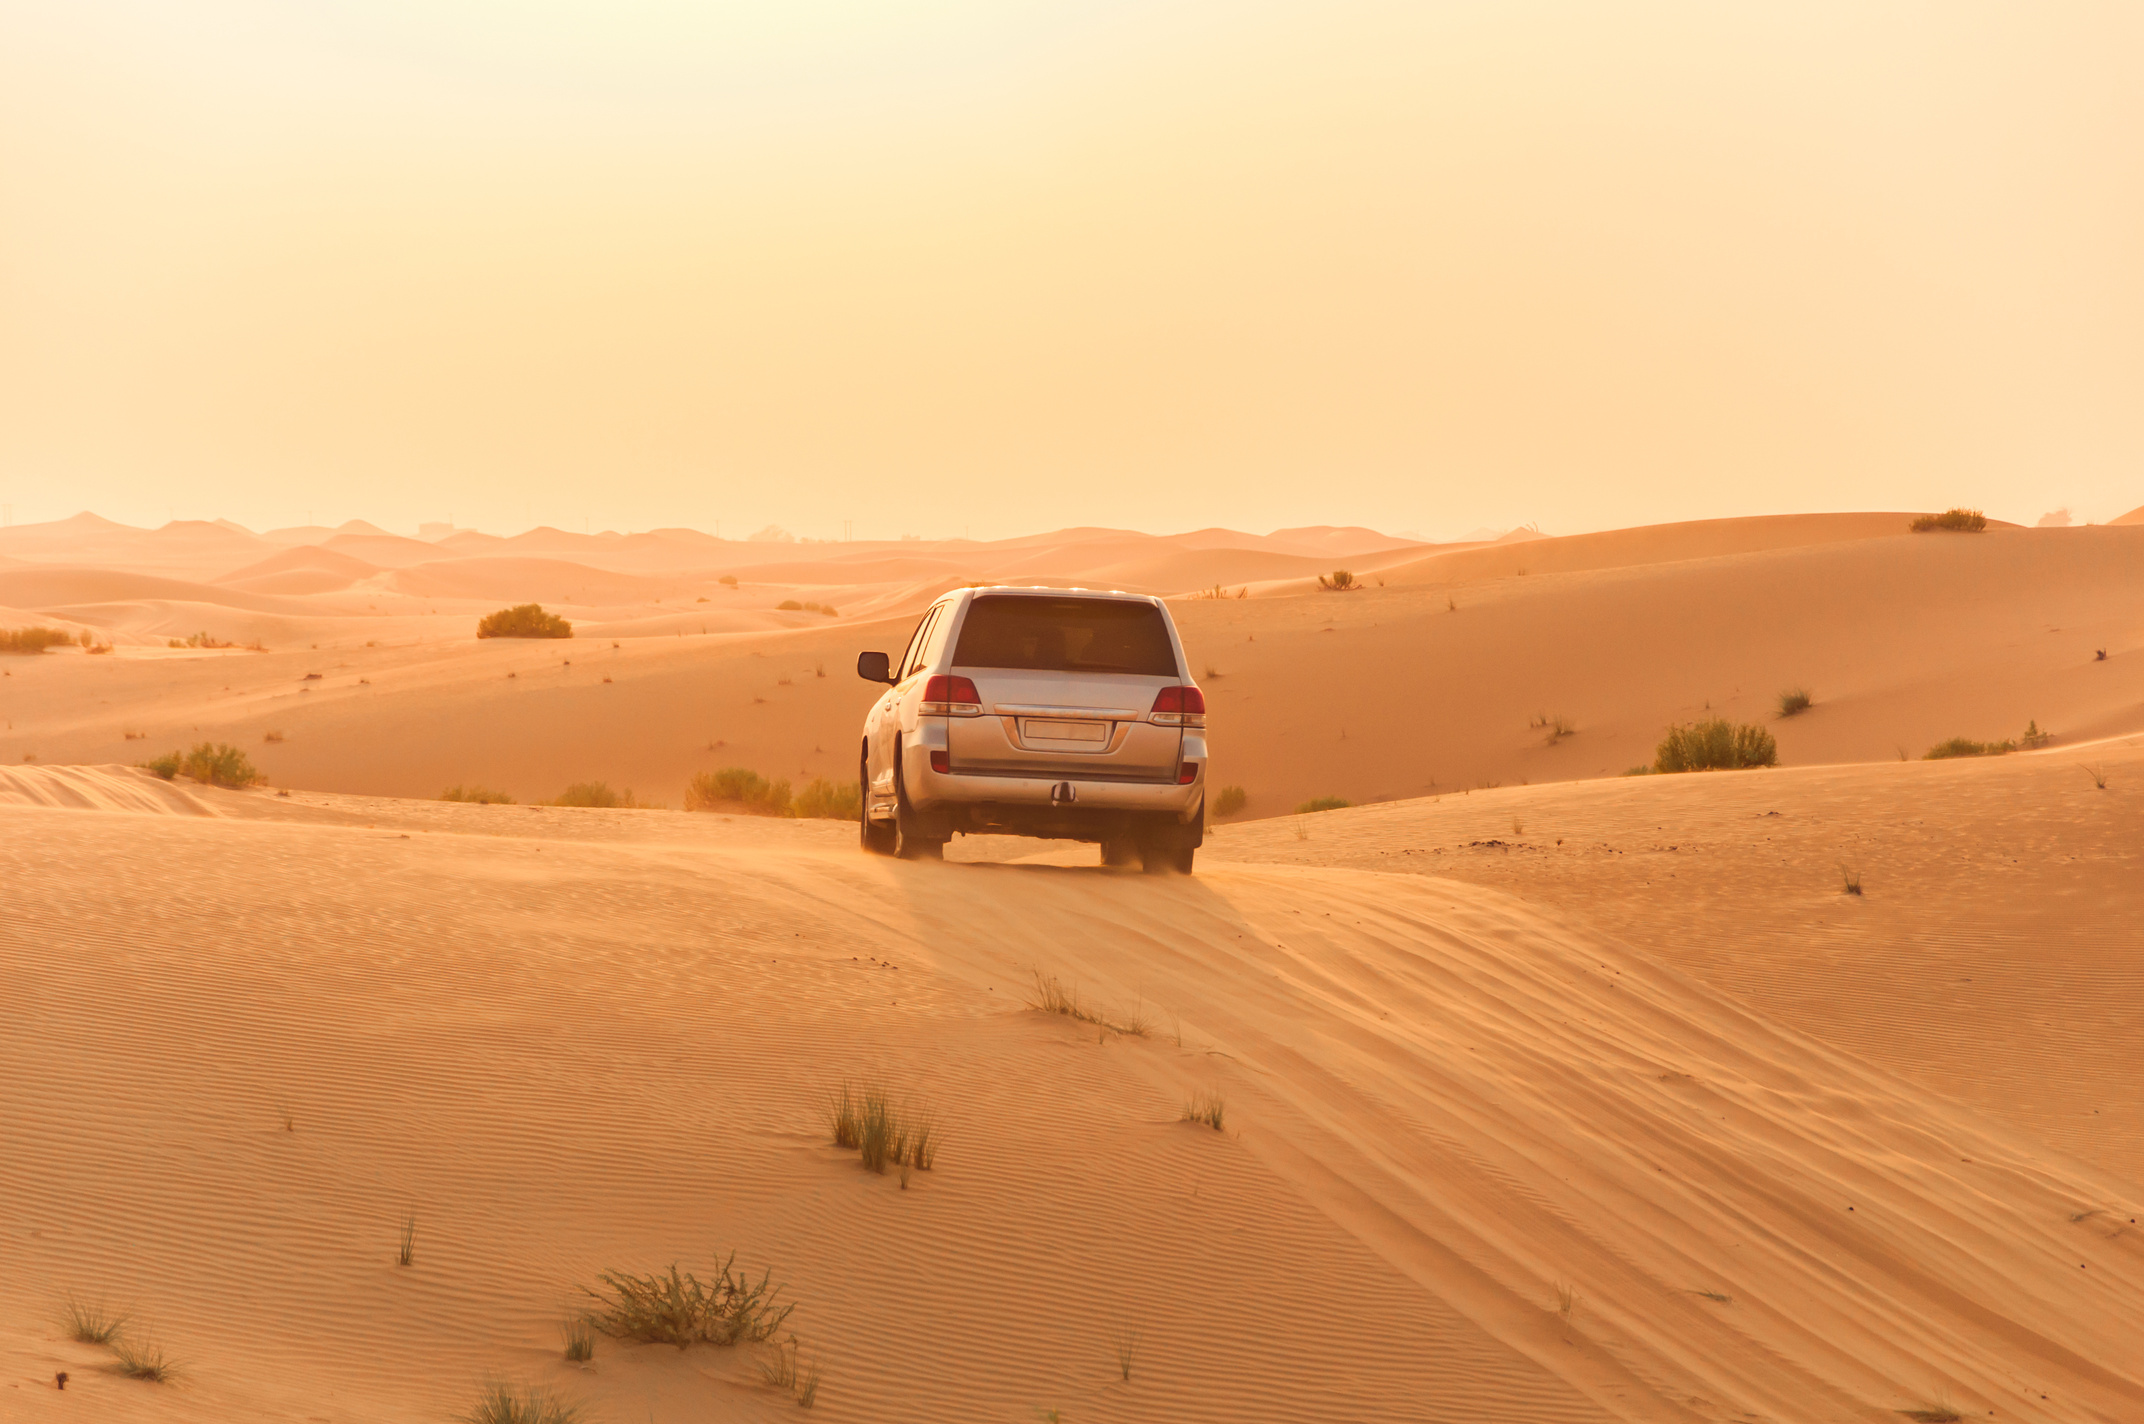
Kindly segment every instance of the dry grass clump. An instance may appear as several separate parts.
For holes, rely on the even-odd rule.
[[[1807,710],[1813,705],[1813,696],[1806,688],[1795,688],[1780,692],[1778,699],[1778,715],[1782,718],[1791,717]]]
[[[1318,579],[1320,587],[1328,591],[1337,591],[1342,592],[1358,590],[1364,586],[1351,572],[1343,569],[1334,571],[1330,576],[1320,575]]]
[[[413,1252],[415,1228],[414,1215],[406,1219],[399,1237],[396,1264],[400,1267],[410,1267],[413,1263]]]
[[[1035,995],[1027,1001],[1030,1008],[1048,1014],[1061,1015],[1111,1031],[1135,1037],[1145,1037],[1152,1031],[1153,1023],[1141,1004],[1124,1022],[1112,1021],[1100,1007],[1082,1003],[1076,984],[1068,990],[1055,975],[1046,975],[1037,970],[1034,974]]]
[[[177,1365],[160,1346],[150,1342],[136,1341],[123,1336],[112,1339],[110,1345],[121,1373],[127,1377],[157,1383],[165,1383],[174,1378],[178,1371]]]
[[[127,1318],[124,1314],[112,1312],[102,1303],[89,1304],[69,1295],[63,1308],[62,1321],[70,1339],[82,1343],[107,1346],[118,1338]]]
[[[1862,874],[1859,868],[1847,866],[1842,864],[1839,868],[1842,884],[1842,894],[1857,896],[1863,896]]]
[[[857,781],[839,781],[816,777],[797,793],[791,807],[791,814],[798,818],[815,818],[845,820],[857,820],[861,814],[862,806],[861,782]]]
[[[1344,798],[1328,796],[1310,799],[1296,806],[1296,814],[1303,814],[1348,808],[1352,803]]]
[[[0,631],[0,654],[40,655],[52,647],[67,645],[75,641],[70,635],[56,628],[35,626]]]
[[[2106,789],[2108,781],[2107,774],[2103,765],[2080,765],[2080,769],[2084,771],[2093,781],[2096,788],[2102,790]]]
[[[745,1273],[733,1273],[734,1253],[716,1264],[716,1274],[704,1282],[690,1273],[681,1273],[674,1262],[667,1274],[640,1276],[606,1271],[600,1278],[602,1289],[583,1288],[598,1304],[588,1319],[591,1326],[614,1338],[643,1343],[673,1344],[682,1349],[696,1342],[725,1346],[761,1342],[773,1337],[794,1307],[773,1304],[781,1288],[770,1286],[771,1270],[754,1284]]]
[[[601,781],[571,783],[549,804],[560,807],[646,809],[652,809],[648,804],[637,798],[630,787],[619,793]]]
[[[1181,1115],[1181,1121],[1205,1125],[1218,1132],[1225,1131],[1225,1097],[1219,1089],[1203,1090],[1186,1102]]]
[[[1561,739],[1574,733],[1577,728],[1561,713],[1552,715],[1541,713],[1535,715],[1529,722],[1530,729],[1544,731],[1546,745],[1555,746]]]
[[[838,616],[837,609],[833,606],[811,601],[784,600],[776,606],[779,611],[801,611],[818,613],[828,616]]]
[[[571,638],[573,634],[570,622],[562,617],[548,613],[538,603],[529,603],[497,611],[480,619],[477,631],[478,639],[499,638],[536,639],[557,638]]]
[[[1753,724],[1736,724],[1719,718],[1671,727],[1657,749],[1653,771],[1666,774],[1716,769],[1740,769],[1770,766],[1776,764],[1776,743],[1770,733]]]
[[[1247,803],[1247,792],[1239,784],[1221,787],[1215,802],[1215,813],[1217,817],[1226,817],[1242,811]]]
[[[581,1417],[577,1407],[566,1403],[542,1388],[533,1386],[517,1392],[503,1383],[494,1383],[487,1386],[477,1405],[462,1417],[469,1424],[573,1424]]]
[[[937,1149],[934,1118],[928,1110],[895,1103],[884,1089],[874,1086],[858,1088],[846,1083],[826,1101],[824,1113],[835,1146],[858,1151],[864,1167],[882,1175],[890,1167],[898,1169],[905,1189],[910,1171],[932,1170]]]
[[[1981,511],[1959,507],[1954,507],[1940,514],[1923,515],[1912,520],[1909,526],[1911,532],[1947,531],[1952,532],[1984,532],[1987,527],[1986,517]]]
[[[1963,1416],[1947,1404],[1937,1404],[1931,1406],[1896,1411],[1902,1416],[1919,1424],[1959,1424]]]
[[[496,804],[511,805],[516,804],[514,798],[507,793],[478,785],[468,784],[451,787],[443,791],[439,799],[445,802],[456,802],[491,805]]]
[[[204,742],[184,754],[175,751],[142,763],[142,767],[168,781],[182,774],[200,783],[229,788],[243,788],[264,780],[242,751],[229,745]]]
[[[772,816],[791,815],[791,789],[788,780],[769,781],[750,769],[732,767],[694,775],[687,784],[684,803],[686,811],[721,811]]]
[[[1963,737],[1953,737],[1932,747],[1921,759],[1937,760],[2009,754],[2017,749],[2016,742],[2008,740],[1996,742],[1982,742]]]
[[[786,1342],[777,1346],[772,1361],[762,1360],[761,1367],[763,1376],[769,1384],[789,1391],[800,1408],[812,1408],[820,1380],[820,1370],[816,1361],[808,1363],[802,1361],[799,1344],[793,1335]]]
[[[569,1362],[584,1363],[593,1359],[595,1327],[583,1316],[566,1322],[564,1329],[566,1339],[564,1356]]]

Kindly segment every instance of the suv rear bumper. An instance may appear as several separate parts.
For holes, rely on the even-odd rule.
[[[1094,840],[1125,833],[1132,827],[1170,821],[1183,826],[1200,821],[1205,793],[1204,738],[1194,735],[1185,737],[1183,763],[1197,769],[1190,783],[1082,779],[1076,777],[981,775],[933,771],[930,745],[903,746],[902,781],[914,811],[949,830],[1005,830],[1026,834],[1052,834]],[[1070,789],[1071,800],[1059,800],[1061,786]]]

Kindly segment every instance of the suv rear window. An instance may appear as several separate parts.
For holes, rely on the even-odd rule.
[[[1149,603],[1070,597],[1002,596],[976,598],[966,613],[953,664],[965,667],[1177,677],[1175,656],[1161,610]]]

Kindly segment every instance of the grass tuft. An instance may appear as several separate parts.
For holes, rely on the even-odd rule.
[[[647,804],[638,799],[629,787],[622,792],[611,789],[605,781],[576,782],[565,788],[550,804],[558,807],[648,809]]]
[[[1778,699],[1778,715],[1782,718],[1791,717],[1809,709],[1813,704],[1813,696],[1806,688],[1795,688],[1780,692]]]
[[[1247,792],[1239,784],[1221,787],[1215,802],[1215,816],[1220,817],[1228,817],[1242,811],[1247,803]]]
[[[469,1424],[574,1424],[580,1417],[577,1407],[566,1403],[539,1387],[529,1387],[519,1392],[502,1383],[494,1383],[487,1386],[477,1405],[462,1418]]]
[[[773,1359],[761,1361],[762,1374],[768,1383],[792,1393],[799,1408],[812,1408],[820,1380],[820,1370],[816,1361],[807,1363],[802,1360],[799,1344],[793,1334],[785,1343],[777,1345]]]
[[[861,782],[855,781],[839,781],[816,777],[797,793],[790,807],[789,814],[797,818],[812,818],[854,821],[860,817],[862,806]]]
[[[1225,1131],[1225,1097],[1219,1089],[1203,1090],[1185,1103],[1180,1120],[1186,1122],[1203,1124],[1218,1132]]]
[[[1842,893],[1853,896],[1863,896],[1862,876],[1858,867],[1850,867],[1843,864],[1838,867],[1842,881]]]
[[[1557,1305],[1558,1314],[1568,1321],[1574,1312],[1577,1298],[1575,1284],[1560,1281],[1556,1283]]]
[[[1946,1404],[1938,1404],[1933,1406],[1895,1411],[1902,1416],[1919,1424],[1957,1424],[1964,1416]]]
[[[1028,1002],[1030,1008],[1044,1013],[1061,1015],[1127,1036],[1146,1037],[1151,1033],[1154,1023],[1141,1005],[1126,1021],[1112,1021],[1101,1008],[1081,1002],[1076,985],[1068,990],[1055,975],[1044,975],[1038,969],[1034,974],[1035,994]]]
[[[716,1274],[704,1282],[690,1273],[681,1273],[674,1262],[667,1273],[644,1276],[610,1272],[600,1275],[601,1289],[583,1288],[597,1303],[597,1310],[587,1318],[595,1328],[615,1338],[642,1343],[665,1343],[681,1348],[701,1342],[725,1346],[771,1339],[794,1307],[772,1303],[782,1288],[770,1286],[771,1270],[756,1284],[745,1273],[733,1273],[734,1253],[716,1264]]]
[[[1923,515],[1912,520],[1909,525],[1910,532],[1948,531],[1953,532],[1985,532],[1988,522],[1981,511],[1959,507],[1954,507],[1940,514]]]
[[[415,1228],[413,1215],[407,1218],[399,1236],[397,1258],[396,1263],[398,1267],[410,1267],[413,1263],[413,1251]]]
[[[564,1357],[570,1362],[583,1363],[591,1360],[594,1352],[594,1327],[584,1316],[567,1321],[564,1327],[565,1337]]]
[[[1128,1325],[1121,1325],[1114,1331],[1112,1339],[1115,1357],[1120,1370],[1120,1380],[1127,1382],[1131,1379],[1133,1365],[1142,1336],[1138,1330]]]
[[[1329,796],[1310,799],[1300,804],[1296,809],[1296,814],[1304,814],[1348,808],[1352,803],[1344,798]]]
[[[1777,761],[1776,743],[1770,733],[1753,724],[1733,724],[1720,717],[1686,725],[1673,726],[1657,748],[1653,771],[1664,774],[1719,769],[1741,769],[1772,766]]]
[[[48,648],[67,645],[75,641],[70,635],[59,629],[48,627],[27,627],[11,630],[0,630],[0,654],[42,655]]]
[[[64,1306],[63,1321],[70,1339],[86,1344],[109,1345],[118,1337],[127,1317],[123,1314],[111,1312],[101,1302],[93,1305],[70,1296]]]
[[[530,603],[496,611],[480,620],[477,632],[478,639],[501,638],[534,639],[572,638],[571,623],[562,617],[547,613],[540,604]]]
[[[2106,789],[2108,780],[2107,774],[2103,765],[2099,764],[2091,765],[2084,765],[2080,764],[2080,768],[2091,778],[2096,788],[2102,790]]]
[[[1930,748],[1921,759],[1939,760],[2009,754],[2017,749],[2014,741],[1982,742],[1963,737],[1953,737]]]
[[[443,791],[439,799],[444,802],[455,802],[491,805],[495,804],[508,805],[516,804],[514,798],[505,792],[471,784],[454,786]]]
[[[117,1337],[110,1341],[120,1372],[129,1378],[158,1383],[170,1382],[178,1372],[177,1365],[160,1346],[147,1342],[132,1341],[124,1337]]]
[[[688,812],[721,811],[772,816],[791,815],[791,787],[787,780],[769,781],[750,769],[732,767],[694,775],[687,785],[684,804]]]
[[[1319,586],[1328,591],[1346,592],[1359,590],[1364,585],[1348,570],[1336,570],[1330,576],[1320,575],[1318,579]]]

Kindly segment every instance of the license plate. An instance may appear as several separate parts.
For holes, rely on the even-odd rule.
[[[1109,724],[1105,722],[1060,720],[1023,719],[1020,725],[1023,737],[1030,740],[1062,741],[1099,744],[1108,741]]]

